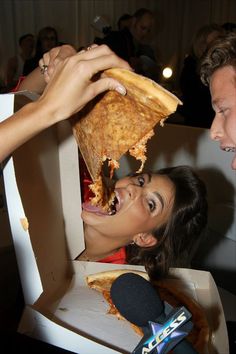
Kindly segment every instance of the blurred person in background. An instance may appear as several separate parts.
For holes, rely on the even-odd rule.
[[[34,53],[35,41],[34,35],[30,33],[29,33],[22,35],[19,39],[19,53],[14,56],[10,58],[9,59],[7,63],[6,74],[6,86],[7,90],[8,90],[14,87],[18,81],[19,77],[23,75],[23,70],[26,59],[27,60],[31,59]]]
[[[191,126],[197,127],[210,128],[214,115],[211,103],[211,98],[209,88],[202,84],[200,77],[199,68],[201,58],[209,47],[214,39],[224,33],[223,27],[217,24],[211,24],[201,27],[195,34],[189,54],[185,57],[179,83],[182,96],[183,106],[178,107],[178,111],[184,118],[184,124]]]
[[[146,76],[156,81],[159,81],[160,73],[160,69],[153,49],[149,43],[155,22],[154,14],[151,10],[144,8],[139,8],[131,18],[131,22],[129,26],[126,26],[122,29],[118,31],[111,31],[99,42],[107,45],[120,57],[129,62],[129,63],[136,73]]]
[[[131,28],[130,27],[132,23],[132,16],[129,14],[126,13],[124,14],[119,18],[117,22],[117,26],[118,30],[122,30],[127,27],[127,28]]]
[[[38,34],[36,44],[35,55],[31,58],[25,61],[23,72],[23,75],[27,75],[36,68],[37,68],[39,60],[43,57],[43,54],[49,51],[53,48],[57,46],[58,46],[58,35],[56,29],[52,27],[48,26],[41,29]]]

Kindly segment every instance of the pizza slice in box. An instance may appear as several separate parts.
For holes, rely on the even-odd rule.
[[[186,338],[190,342],[191,342],[196,351],[200,354],[207,354],[210,343],[210,329],[204,308],[192,297],[183,291],[176,287],[176,283],[170,278],[160,280],[151,281],[153,287],[157,289],[158,294],[162,301],[166,301],[170,305],[175,308],[185,306],[186,308],[192,315],[193,328]],[[141,276],[145,279],[149,281],[148,275],[145,271],[133,270],[118,269],[114,270],[111,270],[90,274],[86,278],[86,282],[89,288],[93,289],[101,293],[106,301],[108,302],[109,306],[108,315],[115,315],[118,319],[127,321],[119,312],[113,303],[111,298],[110,291],[112,284],[120,275],[131,272]],[[141,336],[143,336],[143,329],[132,323],[129,323],[135,332]]]

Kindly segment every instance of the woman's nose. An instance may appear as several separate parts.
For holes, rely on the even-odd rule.
[[[136,196],[140,193],[142,189],[141,190],[140,186],[133,184],[131,184],[131,183],[127,185],[126,189],[128,192],[130,196],[130,197],[132,200],[135,199]]]
[[[224,133],[223,125],[222,124],[219,117],[215,117],[211,126],[210,131],[210,136],[212,140],[219,141],[223,137]]]

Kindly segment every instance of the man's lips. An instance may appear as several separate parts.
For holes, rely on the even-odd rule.
[[[235,155],[232,161],[231,168],[234,170],[236,170],[236,152]]]
[[[230,152],[235,153],[235,155],[232,161],[231,168],[232,166],[232,169],[236,170],[236,147],[232,146],[221,146],[221,149],[226,152]]]

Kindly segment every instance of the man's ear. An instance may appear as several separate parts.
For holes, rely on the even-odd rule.
[[[133,237],[133,241],[136,242],[134,243],[140,247],[151,247],[156,245],[157,243],[157,239],[150,233],[139,233]]]

